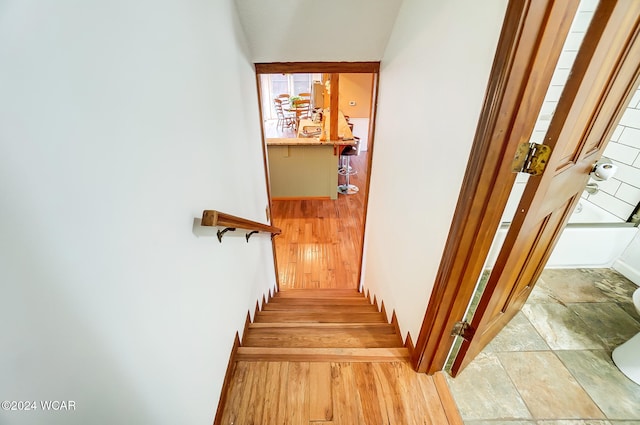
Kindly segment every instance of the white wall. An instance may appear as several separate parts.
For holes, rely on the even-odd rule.
[[[242,329],[246,313],[275,281],[269,237],[253,237],[248,245],[241,236],[225,238],[225,242],[192,233],[193,221],[206,207],[264,222],[266,196],[254,75],[250,62],[243,55],[245,47],[231,0],[214,2],[197,0],[69,1],[4,0],[0,5],[0,322],[3,326],[0,341],[0,400],[74,400],[76,412],[62,413],[0,411],[1,424],[211,424],[236,330]]]
[[[384,51],[402,0],[327,0],[317,1],[281,0],[235,0],[243,27],[246,33],[253,61],[258,62],[327,61],[379,61]]]
[[[640,230],[636,229],[636,234],[634,238],[620,257],[613,265],[614,268],[637,285],[640,286]]]
[[[405,337],[408,330],[416,341],[433,285],[452,219],[475,131],[506,6],[506,0],[488,2],[404,0],[382,61],[381,76],[365,246],[364,286],[385,302],[387,312],[397,309],[400,327]]]

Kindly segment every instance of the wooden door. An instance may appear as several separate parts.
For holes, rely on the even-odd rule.
[[[464,341],[451,369],[454,376],[489,342],[520,309],[528,297],[584,189],[594,164],[601,156],[607,142],[637,85],[640,68],[640,3],[636,0],[600,1],[583,42],[545,138],[545,144],[553,149],[544,173],[530,178],[472,321],[473,336]]]

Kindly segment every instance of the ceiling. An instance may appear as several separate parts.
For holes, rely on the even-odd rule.
[[[377,61],[381,60],[397,16],[402,0],[235,0],[240,21],[247,40],[252,62],[339,61]]]

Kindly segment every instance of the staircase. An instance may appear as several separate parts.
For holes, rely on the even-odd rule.
[[[363,295],[355,290],[339,289],[302,289],[281,291],[263,305],[262,310],[256,312],[253,323],[249,323],[243,337],[242,344],[237,350],[235,360],[240,361],[338,362],[382,362],[405,361],[409,359],[409,351],[404,346],[396,324],[387,322],[386,313],[382,312]]]
[[[283,290],[262,305],[262,311],[256,311],[253,323],[247,322],[241,343],[237,340],[229,365],[214,425],[327,424],[372,424],[389,425],[412,424],[439,425],[463,425],[443,374],[429,375],[414,372],[409,361],[409,349],[404,347],[395,318],[389,324],[382,306],[382,313],[362,294],[355,290],[335,289]]]

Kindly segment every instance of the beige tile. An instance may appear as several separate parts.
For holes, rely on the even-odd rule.
[[[497,354],[507,373],[515,385],[535,419],[605,419],[604,415],[555,354],[551,352],[513,352]]]
[[[554,294],[553,289],[543,278],[539,278],[536,284],[531,292],[527,301],[528,304],[551,303],[558,303],[560,302]]]
[[[576,379],[610,420],[635,420],[640,421],[640,386],[625,377],[612,362],[607,352],[600,350],[595,351],[563,351],[556,353]]]
[[[610,421],[604,420],[553,420],[551,421],[540,421],[536,422],[536,425],[612,425]]]
[[[513,421],[509,420],[503,421],[502,420],[496,421],[490,420],[492,421],[465,421],[463,425],[537,425],[536,421],[527,421],[517,420]]]
[[[448,377],[448,383],[461,415],[464,421],[495,420],[503,420],[532,419],[532,416],[505,371],[497,357],[493,354],[480,353],[456,378]]]
[[[521,351],[537,351],[550,350],[549,347],[523,313],[519,311],[516,315],[485,348],[484,352]]]
[[[522,310],[529,320],[552,350],[572,350],[595,349],[605,348],[603,341],[595,334],[579,316],[565,305],[559,304],[525,304]]]
[[[542,274],[542,278],[551,290],[552,294],[564,303],[579,302],[605,302],[610,301],[612,299],[594,285],[594,281],[603,279],[600,273],[594,271],[599,269],[545,269]]]
[[[629,302],[634,291],[637,287],[634,283],[616,271],[611,269],[594,269],[594,275],[593,284],[610,298],[614,301],[623,302]]]
[[[640,331],[640,324],[636,321],[624,310],[615,303],[611,302],[603,302],[599,303],[586,303],[568,304],[568,308],[579,316],[586,324],[589,330],[603,341],[607,349],[612,350],[619,345],[625,342]]]

